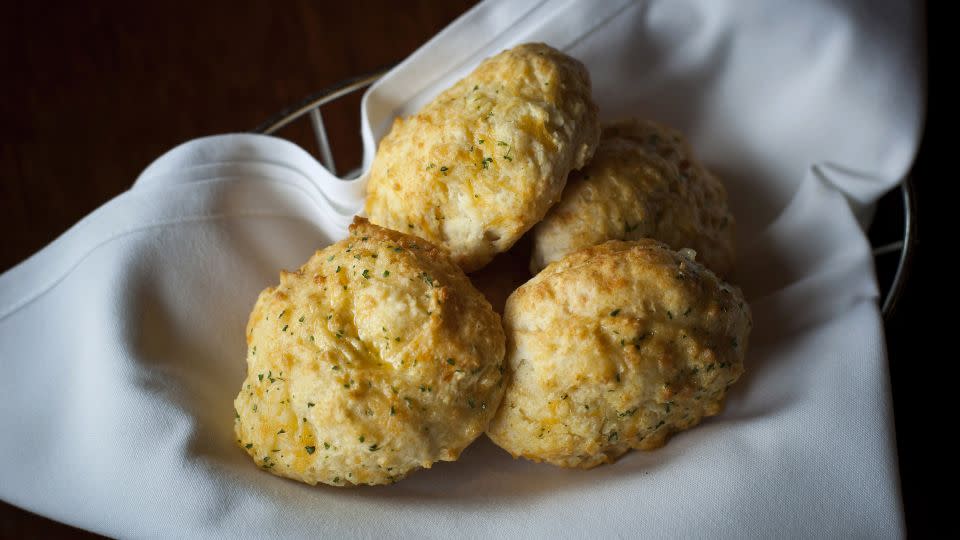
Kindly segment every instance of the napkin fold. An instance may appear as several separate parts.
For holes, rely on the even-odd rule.
[[[172,150],[149,166],[128,191],[96,210],[31,258],[0,276],[0,498],[31,511],[106,535],[127,537],[398,536],[594,537],[599,535],[664,537],[901,536],[903,532],[886,358],[871,253],[862,228],[876,199],[903,179],[917,149],[923,112],[920,8],[901,2],[658,0],[600,2],[508,0],[484,2],[445,29],[368,91],[361,108],[366,167],[394,115],[412,112],[488,56],[520,42],[546,41],[587,63],[603,118],[639,115],[675,125],[689,135],[698,154],[725,181],[738,223],[740,262],[734,281],[742,286],[754,311],[755,325],[743,379],[731,389],[727,410],[653,452],[632,452],[616,463],[588,471],[571,471],[514,460],[482,438],[455,463],[441,463],[394,486],[351,489],[306,486],[261,472],[234,443],[232,401],[245,372],[244,323],[259,290],[276,282],[279,268],[297,268],[316,250],[342,237],[352,215],[362,207],[364,180],[338,180],[296,145],[271,137],[237,134],[197,139]]]

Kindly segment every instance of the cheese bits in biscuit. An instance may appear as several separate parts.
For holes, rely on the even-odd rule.
[[[740,377],[751,323],[750,311],[739,290],[725,283],[694,260],[691,251],[675,252],[653,239],[632,242],[612,241],[577,251],[552,264],[513,293],[506,302],[504,319],[507,335],[507,364],[511,377],[503,402],[487,433],[493,441],[513,455],[566,467],[588,468],[614,460],[631,449],[652,449],[663,445],[670,434],[697,425],[703,417],[719,413],[728,388]]]
[[[414,237],[356,220],[348,238],[317,252],[296,272],[281,272],[280,284],[261,292],[247,325],[248,374],[235,401],[237,441],[258,466],[274,474],[313,484],[343,485],[392,483],[420,467],[430,467],[435,461],[455,461],[463,449],[485,430],[503,395],[504,333],[498,316],[444,250]]]
[[[632,240],[649,237],[664,242],[674,249],[690,248],[697,252],[699,261],[720,276],[729,276],[734,264],[734,219],[727,206],[727,196],[723,185],[696,160],[688,143],[679,132],[650,121],[626,120],[604,128],[596,154],[585,168],[572,174],[561,200],[533,230],[534,245],[530,270],[535,273],[548,264],[577,249],[613,239]]]
[[[599,136],[597,108],[591,97],[591,86],[588,72],[582,63],[544,44],[525,44],[505,51],[481,63],[473,72],[442,93],[415,115],[397,120],[381,142],[371,168],[367,190],[366,213],[372,223],[418,236],[448,248],[455,262],[468,272],[481,268],[499,253],[507,250],[559,200],[570,171],[584,166],[594,152]]]

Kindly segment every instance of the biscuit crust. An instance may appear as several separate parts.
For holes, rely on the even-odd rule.
[[[724,283],[698,263],[656,241],[647,239],[633,242],[612,241],[577,251],[550,265],[508,298],[504,315],[507,338],[507,365],[511,378],[502,404],[487,433],[491,439],[514,456],[569,467],[588,468],[614,460],[631,449],[652,449],[663,445],[672,433],[689,428],[721,410],[727,388],[741,376],[751,322],[750,310],[738,289]]]
[[[591,162],[580,171],[572,173],[561,200],[533,230],[534,245],[530,270],[535,273],[548,264],[577,249],[613,239],[622,240],[654,238],[676,249],[690,248],[697,252],[697,260],[722,277],[729,276],[734,266],[734,218],[727,206],[727,195],[722,183],[697,161],[689,144],[678,131],[651,121],[631,119],[604,127],[599,146]]]
[[[589,75],[582,63],[544,44],[525,44],[505,51],[482,62],[473,72],[444,92],[413,116],[396,119],[390,132],[381,141],[371,169],[367,187],[366,213],[372,223],[418,236],[448,248],[455,262],[468,272],[481,268],[498,253],[506,251],[559,200],[570,171],[584,166],[594,153],[599,137],[597,107],[592,100]]]
[[[297,272],[281,272],[280,284],[260,293],[246,329],[248,374],[235,401],[237,442],[260,467],[272,473],[311,484],[322,483],[336,486],[393,483],[419,467],[429,467],[438,460],[455,461],[463,449],[485,430],[503,395],[504,335],[499,317],[444,250],[417,238],[378,227],[358,217],[346,239],[317,252]]]

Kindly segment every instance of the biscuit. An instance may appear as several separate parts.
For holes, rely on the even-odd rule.
[[[311,484],[322,483],[336,486],[393,483],[419,467],[429,468],[436,460],[455,461],[463,449],[485,430],[503,395],[504,335],[499,317],[444,250],[417,238],[356,220],[348,238],[317,252],[296,272],[281,272],[280,284],[261,292],[246,327],[248,374],[235,401],[237,442],[264,470]]]
[[[697,260],[722,277],[729,277],[734,265],[734,219],[727,206],[727,194],[722,184],[696,160],[689,145],[679,132],[650,121],[626,120],[604,128],[599,146],[591,162],[580,171],[572,173],[561,200],[533,230],[534,245],[530,271],[535,273],[548,264],[577,249],[613,239],[626,240],[654,238],[676,249],[690,248],[697,252]]]
[[[559,200],[569,172],[583,166],[593,154],[599,137],[596,106],[592,100],[589,73],[580,62],[544,44],[525,44],[505,51],[482,62],[473,72],[439,95],[414,116],[396,119],[389,133],[381,141],[370,172],[367,187],[366,213],[372,223],[418,236],[448,248],[455,262],[468,272],[481,268],[498,253],[506,251]]]
[[[632,242],[612,241],[577,251],[550,265],[509,297],[503,318],[507,334],[507,368],[511,377],[501,406],[488,430],[488,437],[514,456],[569,467],[589,468],[615,459],[631,449],[652,449],[663,445],[672,433],[697,425],[703,417],[719,413],[728,387],[740,377],[751,323],[750,311],[739,290],[720,281],[713,273],[691,259],[691,252],[678,253],[651,239]]]

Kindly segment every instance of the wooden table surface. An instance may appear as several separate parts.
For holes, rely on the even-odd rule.
[[[5,7],[0,18],[0,71],[5,79],[0,107],[0,230],[6,231],[0,246],[0,273],[31,255],[90,212],[124,190],[153,159],[180,142],[203,135],[249,130],[276,112],[310,94],[343,79],[398,62],[470,7],[473,1],[325,2],[287,0],[278,2],[120,2],[74,3],[19,2]],[[920,482],[922,432],[913,422],[922,413],[912,403],[921,381],[916,371],[897,363],[892,364],[903,488],[910,531],[927,529],[927,497]],[[0,502],[0,537],[92,536]],[[325,114],[339,164],[359,164],[358,103],[349,102]],[[908,354],[914,327],[909,321],[920,309],[915,285],[901,304],[901,312],[889,328],[891,356]],[[924,174],[933,172],[926,143],[917,167]],[[923,257],[914,266],[914,281],[929,266]],[[294,135],[309,143],[306,131]]]

